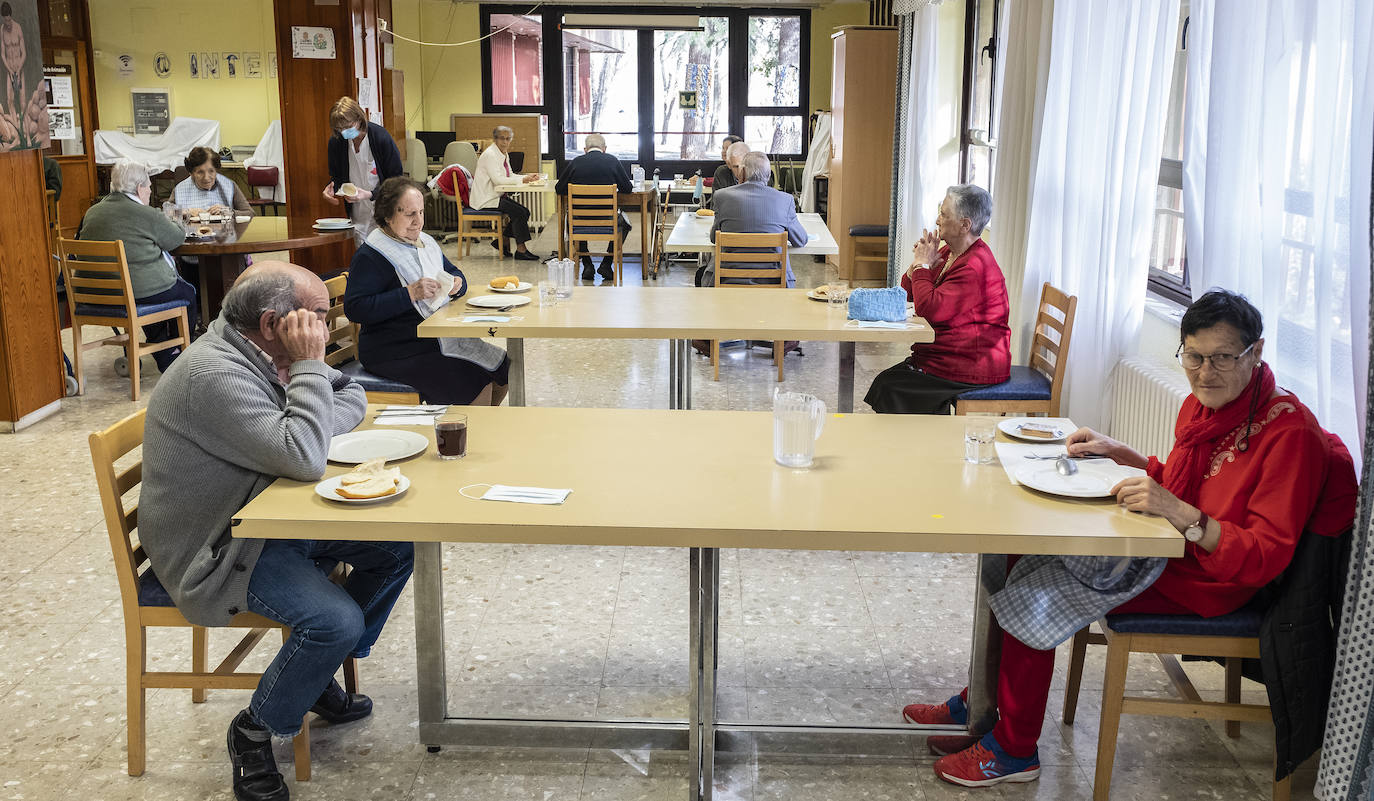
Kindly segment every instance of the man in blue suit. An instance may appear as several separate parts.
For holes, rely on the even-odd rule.
[[[729,233],[771,233],[786,232],[789,246],[798,247],[807,244],[808,235],[798,217],[795,202],[791,195],[766,186],[772,169],[765,153],[753,151],[743,157],[742,180],[739,184],[714,192],[712,203],[715,213],[710,235],[713,243],[719,230]],[[699,285],[714,286],[714,266],[705,270]],[[795,286],[795,277],[789,263],[786,273],[787,287]],[[725,279],[731,282],[773,282],[767,279]]]
[[[599,186],[615,185],[620,193],[629,193],[633,191],[628,170],[622,161],[606,152],[607,146],[603,135],[593,133],[587,136],[584,142],[584,154],[576,158],[568,164],[555,186],[555,191],[561,196],[567,196],[569,184]],[[578,250],[583,266],[581,278],[585,280],[594,280],[591,256],[587,253],[587,242],[578,242]],[[613,255],[609,247],[597,271],[605,280],[614,280]],[[617,226],[622,247],[631,227],[629,222],[621,212],[618,216]]]

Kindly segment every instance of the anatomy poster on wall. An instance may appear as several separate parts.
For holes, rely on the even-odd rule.
[[[0,151],[48,147],[50,141],[49,118],[47,107],[47,83],[43,80],[41,43],[35,0],[3,0],[0,4],[0,63],[3,67],[3,89],[0,93]]]

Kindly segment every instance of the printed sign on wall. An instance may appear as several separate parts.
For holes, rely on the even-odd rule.
[[[311,26],[291,26],[292,54],[294,58],[324,59],[332,61],[336,56],[334,32],[332,28]]]
[[[165,132],[170,123],[170,91],[166,89],[132,89],[131,93],[133,106],[134,134],[159,134]]]

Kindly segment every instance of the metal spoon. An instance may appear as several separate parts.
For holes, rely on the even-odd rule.
[[[1073,476],[1079,472],[1079,466],[1066,455],[1055,460],[1055,466],[1056,472],[1065,477]]]

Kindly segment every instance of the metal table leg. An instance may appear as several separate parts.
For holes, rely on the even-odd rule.
[[[669,366],[670,390],[669,409],[691,409],[691,352],[690,339],[674,339],[669,341]]]
[[[689,789],[688,801],[700,801],[702,791],[701,786],[702,751],[701,744],[701,706],[700,702],[702,642],[701,633],[702,626],[701,611],[702,588],[701,581],[701,548],[689,548],[689,708],[688,712],[689,728],[689,760],[688,767]]]
[[[718,665],[719,577],[719,550],[715,548],[703,548],[701,561],[702,585],[701,617],[702,623],[701,687],[699,699],[701,722],[701,801],[712,801],[714,780],[714,760],[716,740],[716,674]]]
[[[852,413],[854,408],[855,341],[840,341],[839,346],[838,387],[838,412],[843,413]]]
[[[417,668],[417,682],[422,743],[425,727],[441,724],[447,715],[446,692],[446,672],[443,621],[442,546],[437,542],[416,542],[414,546],[414,567],[413,571]],[[433,749],[437,749],[437,744],[425,743]]]
[[[507,353],[510,360],[509,379],[508,406],[526,406],[524,359],[524,338],[508,338],[507,343]]]
[[[969,732],[980,734],[991,731],[997,719],[997,676],[1000,659],[1001,631],[992,616],[987,597],[1004,587],[1007,572],[1005,555],[993,554],[980,554],[978,558],[977,576],[969,678]]]

